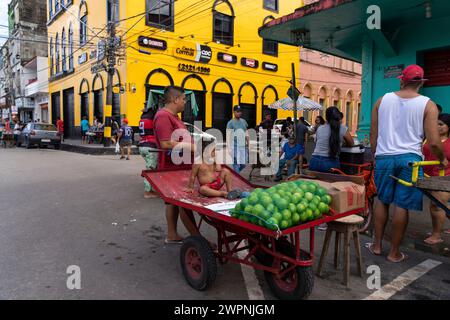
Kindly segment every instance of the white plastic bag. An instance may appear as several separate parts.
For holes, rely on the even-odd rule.
[[[118,141],[115,146],[115,152],[116,154],[120,153],[120,146]]]

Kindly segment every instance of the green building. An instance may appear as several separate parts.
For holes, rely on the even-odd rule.
[[[260,28],[259,33],[263,38],[319,51],[362,63],[363,68],[362,79],[362,102],[359,123],[358,135],[360,139],[367,138],[370,130],[371,111],[378,98],[385,94],[399,89],[399,81],[397,77],[406,65],[417,64],[424,67],[428,82],[421,92],[443,107],[444,112],[450,112],[450,1],[446,0],[321,0],[298,9],[294,13],[272,21]]]

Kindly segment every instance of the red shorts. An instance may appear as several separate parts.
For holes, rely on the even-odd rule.
[[[214,190],[220,190],[223,184],[221,180],[220,176],[217,176],[216,180],[210,183],[206,184],[206,186]]]

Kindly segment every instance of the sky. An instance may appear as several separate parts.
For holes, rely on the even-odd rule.
[[[0,47],[7,40],[2,37],[7,36],[8,36],[8,29],[3,26],[8,24],[8,6],[9,0],[0,0],[0,37]]]

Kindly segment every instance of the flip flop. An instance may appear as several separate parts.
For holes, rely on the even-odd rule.
[[[381,256],[381,253],[378,254],[374,252],[372,246],[375,244],[373,243],[367,243],[366,242],[365,247],[372,255],[377,256]]]
[[[429,245],[434,245],[439,244],[444,242],[444,240],[442,239],[436,241],[434,240],[429,240],[429,238],[428,238],[424,240],[424,244],[425,243]]]
[[[159,198],[159,195],[155,193],[152,193],[148,195],[144,195],[144,198],[147,199],[152,199]]]
[[[181,244],[183,243],[183,239],[177,240],[171,240],[166,238],[165,240],[165,244]]]
[[[394,263],[398,263],[403,262],[409,258],[409,256],[402,252],[401,253],[401,258],[397,260],[391,260],[386,257],[387,261]]]
[[[239,198],[242,193],[242,191],[238,189],[237,189],[230,191],[227,196],[228,201],[229,200],[233,200]]]

